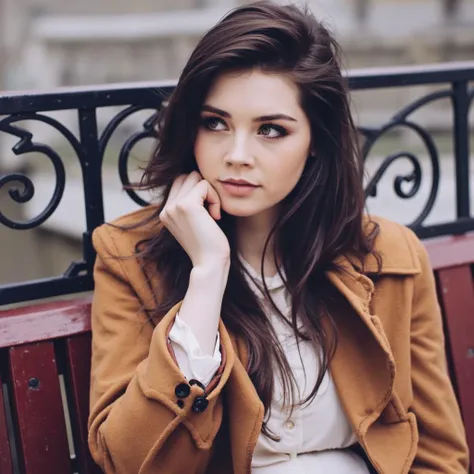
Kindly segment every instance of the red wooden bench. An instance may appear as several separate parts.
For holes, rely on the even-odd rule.
[[[100,472],[89,456],[87,445],[87,425],[90,360],[90,299],[86,298],[9,310],[0,312],[0,379],[3,389],[0,393],[0,474],[9,474],[19,472],[27,474],[90,474]],[[437,280],[439,297],[444,316],[449,368],[464,418],[471,454],[474,458],[474,287],[473,283],[474,235],[436,239],[426,243]],[[68,439],[66,418],[70,421],[72,440]],[[60,389],[60,380],[64,380],[65,398]]]

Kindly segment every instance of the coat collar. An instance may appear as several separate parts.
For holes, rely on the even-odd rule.
[[[373,230],[374,226],[378,226],[379,230],[378,234],[374,242],[374,248],[375,254],[378,254],[381,260],[381,269],[379,267],[377,259],[373,254],[368,255],[364,260],[364,272],[369,274],[374,273],[400,275],[414,275],[420,273],[421,269],[418,258],[407,239],[407,229],[403,226],[399,224],[380,217],[372,217],[364,216],[364,225],[367,235]],[[337,261],[345,268],[353,267],[357,274],[361,271],[362,265],[357,265],[357,259],[347,258],[342,257]],[[353,262],[352,266],[349,261]]]

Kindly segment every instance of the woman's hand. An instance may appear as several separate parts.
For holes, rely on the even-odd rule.
[[[228,264],[230,257],[230,248],[227,238],[215,221],[221,218],[221,205],[219,197],[216,191],[198,172],[194,171],[188,175],[181,175],[174,181],[166,204],[160,215],[161,220],[165,226],[176,239],[189,256],[194,267],[202,267],[214,264]],[[208,211],[205,207],[206,202],[208,203]]]

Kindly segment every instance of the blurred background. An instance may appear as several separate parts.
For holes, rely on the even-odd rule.
[[[240,0],[82,0],[0,0],[0,91],[46,90],[66,86],[83,86],[138,81],[168,81],[176,79],[198,39],[231,8],[248,2]],[[346,68],[352,69],[474,60],[474,0],[318,0],[307,2],[316,15],[332,28],[343,47]],[[28,231],[16,231],[0,226],[0,284],[62,274],[73,259],[80,259],[82,231],[85,227],[82,185],[79,166],[71,148],[52,127],[26,120],[23,125],[33,132],[35,141],[47,144],[56,150],[67,165],[66,191],[60,206],[50,219],[39,228]],[[408,149],[421,158],[426,178],[416,199],[403,202],[393,192],[393,180],[397,173],[413,169],[408,161],[395,164],[382,180],[377,197],[369,199],[369,210],[407,224],[418,215],[426,200],[431,170],[425,149],[419,137],[400,129],[378,141],[367,161],[367,175],[374,172],[389,153]],[[45,156],[29,154],[15,156],[11,147],[19,140],[0,131],[0,173],[22,170],[30,176],[36,187],[35,197],[27,204],[14,204],[4,189],[0,189],[0,209],[7,214],[18,218],[27,219],[39,214],[51,197],[55,182],[51,164]],[[440,154],[442,169],[442,183],[436,205],[428,222],[442,222],[454,217],[454,193],[452,143],[452,111],[448,101],[439,101],[416,112],[416,120],[433,134]],[[429,86],[373,90],[353,93],[354,115],[358,125],[381,126],[401,107],[436,89]],[[110,219],[138,207],[122,192],[117,173],[117,156],[126,138],[140,129],[150,112],[140,112],[122,124],[107,148],[103,177],[106,218]],[[137,167],[146,160],[152,149],[152,141],[143,140],[133,151],[132,176],[138,176]],[[77,111],[50,114],[77,133]],[[105,108],[99,111],[99,126],[102,130],[117,113],[117,109]]]

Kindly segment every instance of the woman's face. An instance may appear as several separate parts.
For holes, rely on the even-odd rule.
[[[274,211],[277,205],[293,190],[300,178],[310,151],[311,130],[309,121],[299,103],[299,93],[296,85],[284,75],[264,73],[255,70],[251,71],[226,73],[220,76],[211,89],[202,107],[200,124],[195,142],[194,151],[200,173],[217,191],[220,197],[223,210],[234,216],[247,217]]]

